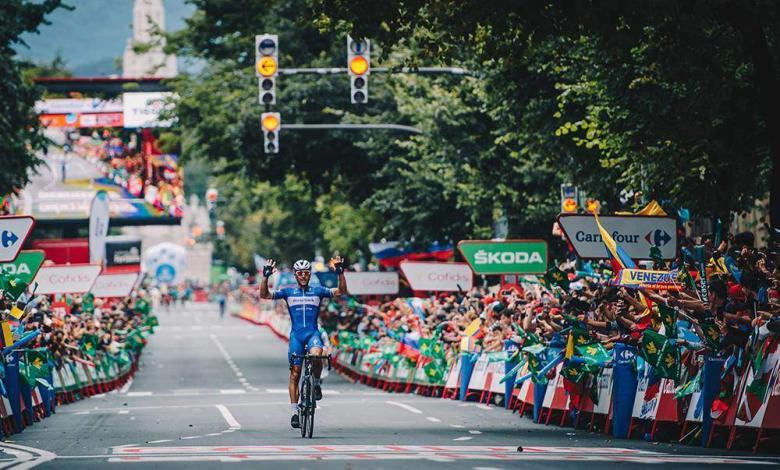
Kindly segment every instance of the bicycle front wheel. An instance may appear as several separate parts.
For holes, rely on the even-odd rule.
[[[311,434],[308,430],[309,419],[308,417],[312,410],[311,402],[312,398],[312,393],[311,382],[306,378],[304,378],[301,385],[300,402],[299,406],[301,430],[301,434],[302,438],[305,438]]]
[[[313,434],[315,409],[316,407],[313,400],[308,410],[306,419],[307,423],[307,434],[309,439],[311,439]]]

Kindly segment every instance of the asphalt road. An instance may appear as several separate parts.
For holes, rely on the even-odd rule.
[[[608,436],[558,427],[537,425],[497,407],[383,392],[350,382],[333,373],[324,380],[324,397],[317,412],[314,440],[305,440],[289,426],[290,411],[286,388],[287,376],[286,345],[266,329],[231,317],[220,320],[215,305],[192,304],[159,314],[161,325],[149,343],[134,381],[125,389],[58,408],[56,415],[42,421],[0,445],[0,468],[45,468],[98,469],[110,463],[161,468],[234,466],[241,462],[278,468],[310,468],[315,467],[372,469],[437,465],[468,469],[518,468],[543,465],[558,468],[569,468],[660,463],[678,468],[709,465],[779,464],[778,458],[631,440],[611,440]]]

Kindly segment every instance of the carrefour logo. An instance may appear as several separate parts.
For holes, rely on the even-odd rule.
[[[655,246],[660,247],[665,245],[671,241],[671,237],[665,230],[661,229],[652,230],[646,234],[645,239],[648,243]]]
[[[5,229],[0,237],[0,242],[5,249],[13,245],[20,238],[16,234]]]
[[[489,253],[484,250],[478,250],[474,256],[474,263],[478,265],[495,264],[520,264],[541,263],[545,262],[540,253],[536,251],[530,252],[521,251],[519,252],[491,252]]]

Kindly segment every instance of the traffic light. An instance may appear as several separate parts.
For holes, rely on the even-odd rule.
[[[368,76],[370,73],[370,43],[367,39],[354,40],[349,36],[347,36],[348,67],[348,71],[350,79],[350,86],[351,90],[350,95],[351,103],[366,103],[368,100]]]
[[[585,209],[587,213],[598,213],[600,208],[600,203],[597,199],[587,198],[585,201]]]
[[[256,62],[255,71],[258,78],[259,90],[259,103],[265,105],[276,104],[276,99],[275,80],[278,73],[278,35],[265,34],[255,36],[255,48]]]
[[[561,213],[577,213],[578,203],[578,194],[577,187],[573,185],[569,184],[561,184]]]
[[[281,125],[280,114],[275,112],[270,112],[261,114],[261,126],[264,138],[264,149],[265,153],[272,153],[274,154],[279,152],[279,133]]]

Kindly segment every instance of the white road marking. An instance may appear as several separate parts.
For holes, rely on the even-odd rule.
[[[288,389],[277,389],[267,388],[266,391],[267,393],[274,394],[287,394],[289,393]]]
[[[141,397],[152,396],[154,392],[148,391],[139,391],[135,392],[128,392],[127,395],[129,397]]]
[[[469,434],[475,435],[479,435],[483,433],[482,432],[477,430],[468,430]]]
[[[216,406],[231,429],[240,429],[241,425],[240,424],[231,413],[226,406],[220,404]]]
[[[222,344],[218,339],[215,334],[210,334],[209,337],[213,341],[224,358],[234,373],[241,384],[245,389],[234,393],[246,393],[246,391],[251,390],[251,384],[244,378],[243,374],[234,362],[227,351]],[[195,327],[193,325],[193,330]]]
[[[392,401],[386,401],[385,403],[402,408],[413,413],[417,414],[421,414],[424,413],[420,410],[409,405],[403,403]]]
[[[94,395],[90,398],[103,398],[107,395],[105,393],[102,393]]]
[[[464,425],[456,424],[450,424],[451,427],[461,429],[465,428],[465,426]]]
[[[133,383],[133,378],[131,377],[121,388],[119,391],[120,394],[124,394],[128,393],[129,390]]]
[[[441,422],[441,420],[435,417],[426,417],[427,420],[431,422],[437,423]]]
[[[340,395],[341,393],[340,391],[323,389],[322,391],[323,395]]]
[[[172,442],[172,440],[170,439],[162,439],[160,440],[148,441],[149,444],[155,444],[159,443]]]
[[[487,405],[481,404],[477,404],[476,407],[477,408],[490,411],[491,410],[495,409],[494,408]]]
[[[464,436],[462,437],[454,438],[453,441],[466,441],[474,439],[472,438],[474,437]]]
[[[241,394],[245,394],[247,390],[241,389],[221,389],[219,394],[228,395]]]
[[[12,467],[18,469],[26,470],[49,461],[54,460],[57,456],[55,453],[41,449],[31,447],[17,444],[13,444],[3,441],[0,445],[0,450],[4,453],[16,457],[13,461],[6,465],[2,465],[1,469]]]
[[[122,410],[118,411],[118,414],[129,414],[129,411],[127,410]]]
[[[108,462],[227,462],[250,461],[299,461],[316,462],[324,460],[374,461],[387,460],[427,460],[441,462],[472,460],[505,462],[512,461],[572,461],[642,463],[711,464],[775,464],[777,459],[770,457],[759,457],[716,455],[682,455],[665,452],[648,451],[635,449],[591,447],[525,447],[523,452],[517,452],[515,446],[429,445],[314,445],[284,446],[223,446],[133,447],[114,448]],[[66,456],[65,459],[106,459],[106,455]]]
[[[76,415],[86,415],[90,414],[90,411],[82,411],[74,413]]]

